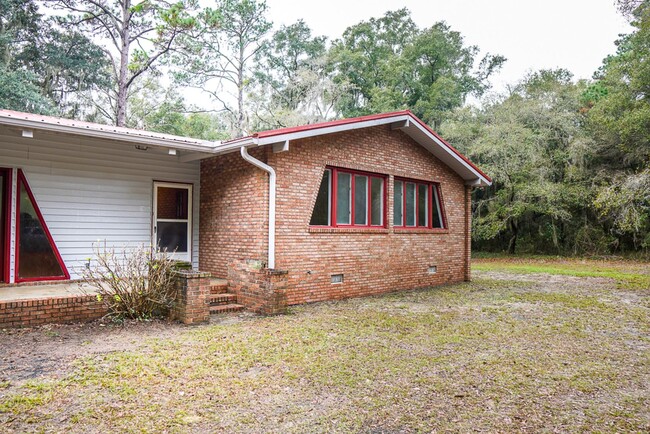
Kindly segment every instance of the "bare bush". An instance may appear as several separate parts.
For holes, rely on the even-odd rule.
[[[127,318],[143,320],[167,315],[172,307],[176,296],[171,272],[176,262],[165,253],[157,253],[147,246],[141,245],[134,247],[125,246],[117,253],[114,247],[110,247],[104,241],[93,244],[94,259],[90,260],[87,268],[83,270],[82,277],[84,283],[96,289],[98,300],[104,303],[108,309],[108,316],[115,320],[119,321]]]

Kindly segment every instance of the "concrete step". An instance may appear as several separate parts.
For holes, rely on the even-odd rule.
[[[233,303],[237,303],[237,295],[230,293],[220,293],[218,294],[211,294],[209,299],[211,305],[221,305]]]
[[[228,312],[235,312],[244,310],[244,306],[240,304],[232,303],[231,304],[219,305],[214,306],[210,306],[210,313],[213,314],[218,314]]]
[[[222,294],[227,292],[228,290],[228,282],[226,279],[212,278],[210,281],[210,290],[211,294]]]

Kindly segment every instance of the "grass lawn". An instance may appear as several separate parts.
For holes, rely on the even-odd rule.
[[[274,317],[230,317],[222,322],[194,328],[181,327],[172,337],[157,337],[142,327],[133,346],[79,357],[54,372],[46,371],[26,380],[0,377],[0,431],[133,432],[473,432],[648,432],[650,428],[650,286],[644,286],[649,264],[606,265],[594,262],[533,261],[526,264],[508,260],[490,259],[477,261],[473,283],[353,300],[294,307],[289,315]],[[22,333],[20,339],[56,339],[60,329]],[[119,331],[105,327],[102,335],[87,335],[89,343]],[[14,339],[4,331],[0,339]]]
[[[528,257],[497,256],[489,258],[474,259],[472,269],[476,271],[502,271],[527,274],[532,273],[542,273],[554,275],[561,275],[583,277],[600,277],[613,279],[619,287],[631,289],[650,289],[650,263],[646,262],[584,259],[549,257]]]

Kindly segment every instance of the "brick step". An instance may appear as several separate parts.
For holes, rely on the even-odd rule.
[[[209,299],[211,305],[221,305],[233,303],[237,303],[237,295],[230,293],[220,293],[218,294],[211,294]]]
[[[212,278],[210,282],[210,293],[213,294],[222,294],[227,292],[228,290],[228,282],[226,279]]]
[[[240,304],[232,303],[231,304],[219,305],[214,306],[210,306],[210,313],[213,314],[218,314],[228,312],[235,312],[239,311],[244,310],[244,306]]]

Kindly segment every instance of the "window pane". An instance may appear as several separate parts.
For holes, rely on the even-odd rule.
[[[422,184],[418,184],[418,226],[428,226],[427,215],[428,217],[428,185]]]
[[[176,252],[179,253],[186,253],[188,250],[188,223],[184,222],[158,222],[157,225],[158,247],[160,251],[166,251],[170,253]]]
[[[337,208],[336,212],[337,216],[337,224],[351,224],[351,219],[350,215],[351,211],[351,175],[347,173],[339,173],[337,175]]]
[[[331,172],[328,168],[324,173],[319,189],[314,208],[310,223],[310,225],[313,225],[330,226],[330,190],[331,192],[330,181]]]
[[[438,190],[438,186],[434,185],[433,188],[434,201],[433,212],[433,228],[444,228],[442,217],[440,199]]]
[[[60,277],[65,275],[54,253],[53,249],[35,210],[35,208],[21,180],[19,184],[20,209],[19,226],[19,245],[18,249],[19,259],[18,277],[23,278],[50,277]]]
[[[376,178],[372,177],[371,180],[371,224],[377,226],[383,226],[383,202],[384,194],[383,190],[384,186],[384,179],[380,178]]]
[[[394,184],[394,226],[403,226],[403,182],[396,180]]]
[[[355,212],[354,223],[357,225],[367,225],[367,210],[368,198],[367,194],[368,182],[368,178],[365,176],[355,175]]]
[[[188,197],[189,189],[184,188],[157,187],[157,219],[188,219]]]
[[[406,226],[415,226],[416,191],[416,187],[414,183],[406,183]]]

